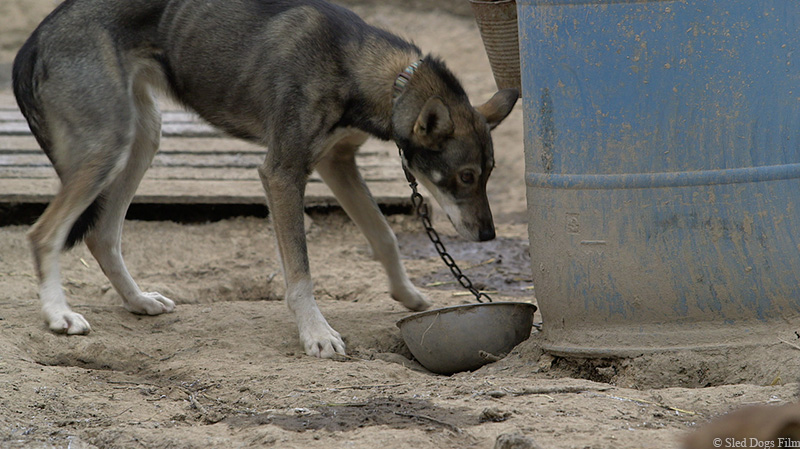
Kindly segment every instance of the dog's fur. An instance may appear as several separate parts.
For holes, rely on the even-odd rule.
[[[438,58],[422,55],[417,47],[394,35],[370,26],[346,9],[316,0],[66,0],[37,28],[16,57],[13,70],[15,96],[34,134],[63,182],[60,191],[29,233],[39,280],[44,317],[52,331],[83,335],[91,330],[84,317],[70,310],[60,284],[59,252],[83,239],[131,313],[155,315],[174,310],[175,302],[157,293],[143,293],[130,276],[122,259],[120,239],[125,212],[159,145],[160,117],[153,95],[166,92],[226,133],[267,146],[266,159],[259,169],[275,231],[287,286],[286,301],[296,317],[302,342],[308,355],[327,357],[344,352],[344,342],[321,315],[313,296],[303,224],[303,194],[308,175],[315,168],[366,237],[388,273],[391,296],[413,311],[429,307],[429,301],[411,284],[399,259],[396,239],[370,195],[355,165],[354,154],[369,135],[396,141],[403,151],[403,164],[433,193],[461,235],[472,240],[489,240],[495,235],[485,187],[494,163],[490,130],[509,114],[519,94],[515,89],[501,90],[483,105],[473,108],[459,82]],[[423,59],[398,98],[393,99],[395,80],[411,63]]]

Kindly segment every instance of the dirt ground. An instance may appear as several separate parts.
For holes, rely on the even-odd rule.
[[[349,356],[337,361],[305,357],[292,320],[282,298],[284,288],[269,220],[240,216],[211,223],[183,224],[167,221],[127,221],[123,246],[129,268],[144,290],[162,292],[179,303],[175,313],[150,318],[127,313],[86,248],[81,246],[63,255],[63,275],[72,306],[89,320],[94,330],[89,336],[69,337],[49,333],[40,317],[35,278],[25,235],[28,225],[0,227],[0,448],[98,447],[242,448],[491,448],[500,434],[518,433],[533,438],[543,448],[678,448],[684,435],[718,415],[749,404],[783,404],[798,400],[798,349],[779,343],[756,353],[675,354],[627,360],[570,361],[542,353],[536,333],[504,359],[470,373],[442,376],[426,372],[413,362],[394,322],[408,314],[390,299],[379,264],[371,258],[365,241],[341,211],[312,212],[308,235],[316,298],[332,326],[344,334]],[[521,108],[494,132],[497,166],[489,185],[499,238],[486,244],[463,242],[438,213],[435,223],[455,257],[476,280],[495,292],[495,300],[535,301],[531,287],[526,218]],[[487,98],[495,90],[476,25],[462,9],[409,8],[401,2],[361,2],[352,7],[368,20],[413,39],[421,47],[444,57],[476,101]],[[449,276],[413,216],[393,215],[389,219],[399,238],[407,269],[415,282],[440,307],[468,302],[449,281]],[[10,60],[34,25],[54,6],[54,0],[1,0],[0,11],[0,95],[7,95]]]

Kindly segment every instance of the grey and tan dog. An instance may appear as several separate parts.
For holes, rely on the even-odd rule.
[[[506,117],[519,97],[516,89],[501,90],[482,106],[472,107],[460,83],[438,58],[422,55],[417,47],[390,33],[371,26],[346,9],[317,0],[67,0],[43,21],[17,55],[13,68],[14,92],[23,114],[61,179],[62,188],[29,233],[39,278],[44,317],[52,331],[83,335],[91,330],[87,321],[69,308],[60,283],[59,252],[83,239],[131,313],[154,315],[174,311],[174,302],[158,293],[142,292],[129,274],[121,255],[121,234],[125,212],[160,143],[160,116],[153,95],[167,93],[226,133],[266,146],[266,158],[259,169],[277,239],[286,283],[286,300],[296,319],[306,354],[328,358],[345,350],[342,339],[321,314],[314,300],[303,223],[304,186],[315,168],[366,237],[387,273],[392,297],[411,310],[423,310],[431,304],[410,282],[399,259],[397,241],[358,172],[353,155],[369,135],[395,141],[402,150],[404,166],[434,195],[462,236],[472,240],[491,240],[495,234],[485,186],[494,164],[490,130]]]

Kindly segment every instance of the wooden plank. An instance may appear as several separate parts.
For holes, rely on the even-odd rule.
[[[25,121],[24,117],[17,107],[0,107],[0,121]]]
[[[162,136],[194,136],[198,137],[202,136],[206,137],[221,136],[224,134],[208,124],[195,114],[182,111],[162,111]],[[18,109],[6,107],[0,109],[0,135],[22,136],[30,134],[30,130],[27,122],[24,117]]]
[[[12,122],[0,122],[0,135],[13,135],[11,136],[29,135],[30,133],[27,123],[14,121]]]
[[[163,154],[178,154],[227,153],[256,154],[263,158],[267,152],[266,147],[235,138],[203,137],[170,137],[161,140],[156,158]],[[370,164],[381,163],[387,165],[395,165],[400,166],[399,161],[387,156],[396,156],[397,150],[393,143],[374,140],[368,140],[361,148],[356,156],[360,166]],[[36,154],[44,156],[43,152],[33,136],[29,134],[22,136],[0,136],[0,154]]]
[[[162,136],[204,137],[218,137],[226,135],[207,124],[186,122],[188,123],[162,123]],[[0,121],[0,135],[17,136],[23,136],[32,134],[26,121]]]
[[[199,153],[204,152],[217,152],[221,151],[245,153],[265,154],[266,149],[262,146],[239,139],[214,137],[187,138],[181,137],[162,138],[159,148],[159,152],[165,152],[190,151]],[[7,152],[42,152],[38,143],[29,131],[26,135],[9,136],[0,134],[0,151]]]
[[[26,151],[24,150],[32,151],[34,150],[41,151],[40,147],[33,136],[29,134],[24,136],[4,136],[0,137],[0,151]]]
[[[158,204],[266,204],[261,181],[248,180],[236,181],[220,181],[206,180],[201,183],[189,180],[160,180],[156,182],[143,182],[137,191],[133,203]],[[31,203],[36,204],[49,203],[59,188],[59,182],[55,179],[7,179],[0,179],[0,194],[3,203]],[[398,196],[398,186],[396,182],[374,182],[369,186],[378,204],[393,206],[404,206],[410,204],[405,196]],[[321,183],[309,183],[306,190],[305,203],[306,207],[337,205],[328,187]]]
[[[264,159],[263,155],[244,154],[231,152],[197,153],[190,151],[177,151],[168,153],[158,153],[151,164],[152,167],[224,167],[248,169],[259,167]],[[50,161],[41,150],[31,151],[0,150],[0,171],[4,167],[24,167],[51,166]],[[358,166],[363,169],[375,169],[379,168],[394,169],[401,169],[400,164],[383,154],[358,154],[357,159]]]
[[[204,137],[220,137],[226,135],[207,124],[186,122],[186,123],[171,123],[162,123],[162,136]],[[17,136],[23,136],[32,134],[26,121],[0,121],[0,135]]]
[[[185,123],[196,123],[203,124],[206,122],[196,114],[192,112],[180,110],[167,109],[161,111],[162,122]],[[2,106],[0,109],[0,121],[5,122],[25,122],[25,119],[20,110],[15,106]]]
[[[172,166],[154,166],[146,172],[144,180],[156,179],[209,180],[259,180],[256,168],[206,167],[181,167],[179,170]],[[37,165],[0,165],[0,178],[23,178],[38,179],[53,178],[57,175],[49,162]],[[366,182],[381,181],[392,181],[397,179],[395,167],[367,167],[359,169]],[[309,177],[309,182],[322,182],[320,176],[314,173]]]

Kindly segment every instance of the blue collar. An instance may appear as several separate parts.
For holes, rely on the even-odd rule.
[[[417,69],[422,62],[422,60],[419,60],[412,63],[407,67],[400,73],[398,75],[394,82],[392,98],[395,102],[404,91],[408,83]]]

